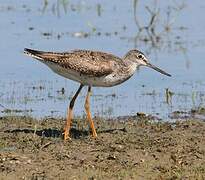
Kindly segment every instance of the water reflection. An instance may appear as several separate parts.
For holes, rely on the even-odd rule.
[[[138,0],[134,0],[133,3],[134,15],[134,19],[137,29],[137,33],[134,39],[134,45],[136,48],[140,46],[146,46],[146,54],[150,54],[154,53],[157,58],[157,54],[166,49],[167,51],[172,53],[177,51],[183,54],[185,62],[185,66],[188,70],[191,64],[189,56],[187,47],[188,42],[184,39],[185,35],[184,32],[188,29],[182,24],[177,27],[175,21],[177,21],[177,17],[184,11],[187,5],[184,1],[180,1],[176,3],[175,1],[168,3],[161,9],[160,2],[155,0],[145,4]],[[144,13],[147,13],[147,16],[140,16],[140,12],[137,10],[141,8],[144,10]]]
[[[135,41],[135,47],[139,46],[139,43],[142,42],[145,44],[150,46],[150,49],[161,49],[168,48],[168,50],[171,50],[173,45],[176,46],[180,46],[176,48],[180,50],[182,49],[186,49],[182,46],[183,43],[181,39],[180,32],[178,31],[183,31],[187,29],[187,28],[182,25],[180,27],[176,27],[175,22],[177,20],[177,16],[183,11],[186,6],[183,1],[182,4],[175,4],[175,2],[169,3],[164,7],[163,6],[163,11],[159,8],[161,7],[159,1],[154,0],[150,3],[149,1],[148,5],[144,4],[140,6],[141,5],[139,5],[141,1],[137,0],[134,0],[133,6],[134,8],[134,19],[137,29],[137,33],[134,39]],[[138,8],[143,8],[144,12],[148,15],[146,17],[143,13],[143,16],[138,13]]]
[[[48,0],[44,0],[42,11],[44,13],[48,10],[49,6],[50,6],[53,14],[58,16],[59,17],[60,17],[61,9],[63,9],[64,13],[67,13],[68,9],[69,1],[67,0],[57,0],[56,2],[52,2],[51,5],[50,5],[50,1]]]

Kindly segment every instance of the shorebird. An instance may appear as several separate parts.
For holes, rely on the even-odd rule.
[[[51,70],[60,75],[66,78],[76,81],[80,83],[80,85],[70,102],[67,113],[66,122],[64,129],[64,140],[70,139],[70,133],[71,123],[73,116],[73,109],[75,101],[81,90],[84,86],[88,86],[87,94],[85,100],[85,109],[87,116],[92,132],[92,136],[96,139],[97,135],[91,115],[90,108],[90,103],[91,87],[109,87],[118,85],[124,82],[130,78],[134,73],[137,67],[142,66],[146,66],[151,68],[165,75],[172,76],[159,68],[153,65],[149,62],[147,57],[140,51],[135,49],[130,51],[122,58],[116,56],[112,54],[107,53],[98,51],[84,50],[76,50],[68,52],[48,52],[36,50],[29,49],[25,48],[24,53],[34,58],[47,65]]]

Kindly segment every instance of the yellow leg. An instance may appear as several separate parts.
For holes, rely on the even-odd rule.
[[[70,104],[68,108],[66,122],[64,129],[64,134],[63,132],[64,136],[64,140],[70,139],[69,134],[70,136],[69,132],[70,133],[71,122],[73,117],[73,109],[75,101],[78,96],[80,92],[83,87],[83,85],[81,84],[77,91],[70,102]]]
[[[97,136],[96,129],[95,131],[94,123],[91,116],[90,109],[90,99],[91,89],[91,85],[90,87],[89,85],[88,90],[86,97],[85,104],[85,108],[87,116],[88,121],[89,121],[92,132],[93,137],[96,138]]]

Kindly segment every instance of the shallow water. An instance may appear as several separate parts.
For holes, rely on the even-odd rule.
[[[148,68],[140,68],[130,80],[118,86],[110,88],[93,88],[93,96],[91,101],[93,115],[106,117],[115,116],[131,115],[141,112],[156,115],[161,118],[168,119],[171,112],[178,110],[181,111],[188,111],[193,108],[205,105],[205,73],[204,69],[205,65],[204,57],[205,37],[205,28],[204,17],[205,1],[177,1],[177,3],[172,1],[139,1],[136,7],[132,1],[100,1],[91,1],[56,1],[58,0],[42,1],[38,0],[34,1],[19,0],[18,3],[14,0],[0,2],[0,15],[1,19],[0,28],[1,40],[0,47],[1,51],[0,70],[0,107],[1,115],[10,114],[18,114],[29,115],[37,117],[52,116],[65,116],[66,112],[66,107],[72,95],[78,87],[77,83],[65,79],[55,74],[44,65],[28,57],[24,56],[22,52],[25,47],[50,51],[64,51],[76,49],[91,49],[109,52],[122,57],[129,49],[137,48],[143,51],[149,57],[151,62],[172,74],[171,78],[162,75]],[[151,31],[144,30],[140,33],[135,21],[134,10],[141,27],[147,26],[156,13],[157,17],[153,23],[154,33],[150,35]],[[83,107],[85,93],[85,89],[77,100],[74,114],[82,116],[84,112]]]

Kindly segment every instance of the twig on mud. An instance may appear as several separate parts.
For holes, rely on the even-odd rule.
[[[47,143],[42,146],[41,147],[40,149],[46,148],[50,145],[54,143],[53,142],[49,142]]]
[[[126,128],[120,128],[118,129],[109,129],[100,131],[100,133],[112,133],[114,131],[118,131],[127,132]]]

